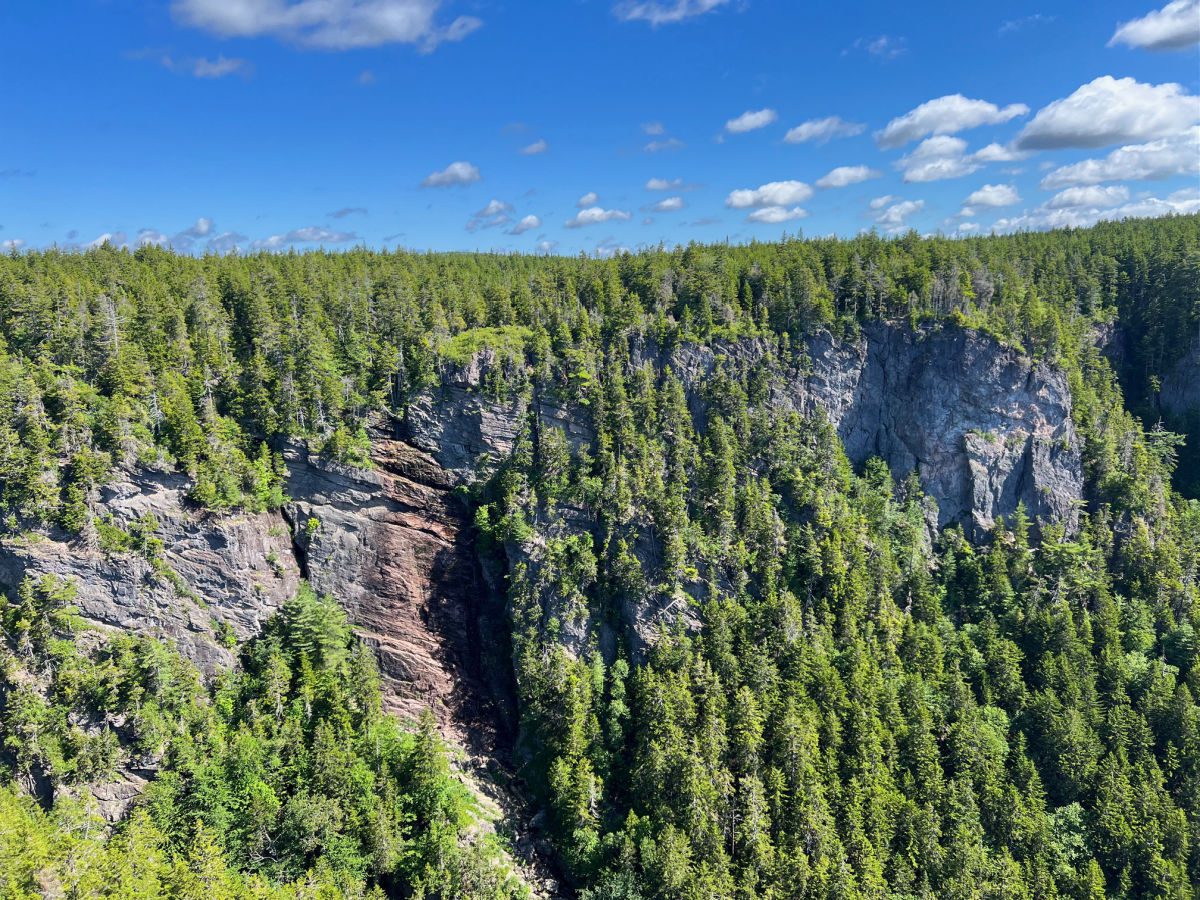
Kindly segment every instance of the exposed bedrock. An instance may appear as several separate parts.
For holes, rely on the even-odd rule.
[[[1071,415],[1071,398],[1065,374],[1052,366],[1036,363],[986,336],[958,327],[920,330],[884,323],[867,323],[857,341],[841,341],[826,333],[815,334],[807,343],[809,365],[798,372],[779,372],[772,385],[772,403],[804,414],[823,413],[838,432],[850,461],[859,466],[872,456],[883,459],[898,479],[915,470],[923,487],[939,505],[939,526],[960,523],[978,532],[990,528],[998,516],[1011,516],[1022,502],[1031,516],[1074,526],[1083,486],[1081,453]],[[703,415],[700,386],[724,356],[727,364],[754,366],[769,352],[764,341],[746,340],[706,346],[684,345],[663,362],[679,372],[689,390],[694,414]]]
[[[1200,413],[1200,336],[1196,336],[1188,352],[1176,363],[1162,380],[1159,396],[1159,403],[1164,412],[1179,417]]]
[[[0,589],[12,593],[25,576],[54,575],[75,583],[80,616],[96,626],[144,633],[172,640],[207,672],[233,663],[228,639],[246,640],[297,588],[299,577],[286,524],[277,513],[220,515],[206,514],[184,503],[188,481],[178,474],[141,471],[119,477],[100,491],[98,510],[115,526],[126,529],[147,513],[155,517],[162,548],[159,564],[136,552],[105,553],[93,539],[69,539],[61,533],[23,535],[0,541]]]

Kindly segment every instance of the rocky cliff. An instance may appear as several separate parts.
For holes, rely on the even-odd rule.
[[[1196,336],[1189,350],[1162,380],[1159,401],[1162,411],[1172,415],[1182,417],[1200,412],[1200,336]]]
[[[871,457],[883,458],[898,480],[916,471],[924,490],[939,504],[938,525],[962,524],[978,533],[990,528],[998,516],[1010,516],[1022,502],[1031,516],[1072,525],[1076,519],[1075,505],[1082,495],[1082,461],[1071,413],[1071,397],[1065,375],[1052,367],[1036,363],[982,335],[956,326],[915,330],[885,323],[867,323],[857,340],[838,340],[826,332],[812,336],[806,344],[807,359],[792,367],[772,359],[772,348],[759,339],[684,346],[657,361],[682,376],[696,417],[704,416],[703,383],[720,367],[748,369],[765,364],[771,375],[771,402],[781,409],[826,416],[837,431],[851,462],[860,466]]]

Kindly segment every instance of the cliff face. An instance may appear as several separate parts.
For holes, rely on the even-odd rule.
[[[984,336],[955,327],[917,332],[884,323],[867,323],[858,341],[839,341],[827,333],[816,334],[807,343],[808,364],[791,370],[775,367],[771,383],[771,402],[783,410],[825,415],[838,432],[850,461],[859,466],[873,456],[884,460],[898,480],[915,471],[925,491],[938,503],[938,525],[961,524],[978,532],[990,529],[998,516],[1011,516],[1021,502],[1032,516],[1073,526],[1078,518],[1074,506],[1082,494],[1082,459],[1071,416],[1071,399],[1065,375],[1052,367],[1038,364]],[[702,384],[720,366],[750,367],[762,365],[769,349],[760,341],[749,340],[712,346],[686,345],[662,362],[679,373],[688,389],[694,415],[703,416]]]
[[[439,385],[414,399],[402,424],[376,434],[372,470],[351,470],[326,463],[294,446],[287,451],[289,502],[281,513],[215,517],[185,504],[183,476],[139,471],[104,487],[97,505],[116,525],[127,528],[145,512],[155,516],[163,549],[159,563],[134,553],[109,554],[88,543],[50,537],[10,539],[0,544],[0,587],[12,591],[25,574],[57,574],[76,582],[82,616],[102,626],[137,630],[172,638],[208,671],[231,663],[230,638],[245,639],[295,590],[301,576],[339,600],[362,635],[378,649],[390,706],[406,715],[432,704],[449,734],[464,737],[495,718],[486,704],[504,701],[505,660],[492,637],[505,629],[498,578],[482,579],[470,534],[470,511],[452,491],[489,473],[511,453],[532,404],[543,424],[561,429],[571,446],[589,445],[593,437],[586,408],[521,392],[497,395],[483,389],[492,359],[486,350],[464,366],[447,366]],[[706,385],[718,370],[759,368],[767,374],[769,402],[784,412],[825,416],[837,430],[853,463],[881,456],[899,479],[914,471],[939,506],[938,522],[983,530],[1024,503],[1031,515],[1072,525],[1082,490],[1081,462],[1065,377],[983,336],[955,327],[923,332],[878,323],[865,326],[858,341],[838,341],[826,333],[812,336],[800,361],[779,362],[771,346],[757,339],[682,346],[666,354],[650,346],[636,349],[635,360],[678,373],[698,421],[706,415]],[[648,640],[673,598],[635,598],[622,617],[631,633]],[[1164,385],[1164,402],[1194,403],[1199,366],[1184,364],[1177,380]],[[510,561],[537,565],[543,534],[525,546],[508,548]],[[562,642],[582,644],[589,629],[585,622],[563,628]],[[588,518],[582,511],[565,519],[569,531],[587,531]],[[658,549],[647,542],[633,550],[650,560]]]
[[[388,706],[398,713],[415,717],[425,706],[432,706],[447,733],[463,743],[481,738],[477,729],[491,727],[495,717],[486,712],[494,691],[483,681],[485,668],[479,637],[480,623],[497,613],[479,574],[465,505],[450,493],[457,479],[428,455],[403,441],[380,435],[373,444],[373,470],[352,470],[330,465],[295,448],[288,454],[290,503],[284,509],[295,530],[296,543],[306,576],[317,591],[334,595],[344,607],[360,635],[378,650]]]
[[[1159,401],[1162,409],[1169,414],[1181,417],[1200,412],[1200,335],[1193,340],[1189,351],[1162,380]]]
[[[290,531],[277,513],[218,516],[201,513],[185,505],[186,479],[178,475],[142,471],[122,477],[101,489],[97,504],[114,526],[128,530],[138,518],[150,513],[155,518],[162,551],[158,562],[136,552],[105,553],[94,539],[68,541],[61,535],[15,537],[0,542],[0,588],[11,593],[25,576],[55,575],[75,583],[80,616],[97,627],[141,632],[171,639],[206,672],[232,664],[229,644],[254,636],[262,623],[296,590],[300,574],[293,556]]]

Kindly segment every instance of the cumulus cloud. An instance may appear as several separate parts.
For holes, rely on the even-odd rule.
[[[1184,215],[1200,212],[1200,189],[1188,188],[1173,193],[1165,198],[1148,197],[1116,206],[1098,206],[1092,205],[1051,207],[1047,204],[1018,216],[998,220],[993,226],[994,231],[1004,232],[1072,227],[1086,227],[1103,220],[1111,221],[1139,217],[1156,217],[1175,214]]]
[[[353,232],[339,232],[323,226],[307,226],[291,230],[282,234],[278,234],[254,241],[251,246],[256,249],[274,250],[296,244],[337,244],[346,243],[357,240],[358,236]]]
[[[907,200],[891,204],[876,206],[873,200],[871,208],[880,212],[875,218],[876,223],[889,232],[894,233],[906,230],[908,218],[923,209],[925,205],[924,200]],[[895,199],[888,197],[889,201]]]
[[[481,175],[479,169],[468,161],[457,161],[452,163],[444,169],[430,174],[421,182],[421,187],[428,188],[435,188],[465,185],[481,181]]]
[[[660,136],[666,133],[665,125],[659,121],[645,123],[641,126],[644,133],[649,136]]]
[[[877,143],[883,148],[895,148],[928,135],[947,135],[985,125],[1001,124],[1029,113],[1029,107],[1024,104],[1017,103],[1002,107],[986,101],[968,98],[960,94],[953,94],[927,101],[905,114],[890,121],[886,127],[876,134]]]
[[[25,246],[25,241],[17,238],[0,241],[0,249],[1,249],[7,252],[13,252],[18,251]]]
[[[726,206],[737,209],[792,206],[808,200],[813,194],[813,187],[803,182],[792,180],[767,183],[755,189],[741,189],[731,192],[726,199]]]
[[[998,143],[991,143],[977,151],[973,156],[976,161],[987,163],[996,162],[1008,162],[1017,161],[1027,158],[1028,154],[1015,149],[1008,145],[1002,145]]]
[[[571,219],[564,224],[566,228],[578,228],[613,221],[628,221],[631,217],[631,213],[623,210],[610,210],[597,206],[592,206],[581,210]]]
[[[538,155],[546,152],[550,146],[545,139],[540,139],[521,148],[520,153],[527,156]]]
[[[648,191],[664,191],[681,189],[684,184],[683,179],[678,178],[674,179],[651,178],[646,182],[645,189]]]
[[[461,40],[481,26],[482,22],[473,16],[460,16],[446,24],[438,24],[437,13],[442,0],[174,0],[171,7],[174,17],[183,24],[225,37],[253,37],[268,36],[309,47],[331,50],[342,50],[398,43],[420,45],[422,49],[431,50],[441,43]]]
[[[1046,209],[1107,208],[1129,200],[1129,191],[1127,187],[1120,185],[1092,186],[1067,188],[1054,196],[1045,205]]]
[[[846,121],[837,116],[832,116],[824,118],[806,121],[788,131],[784,138],[785,142],[795,144],[808,142],[825,143],[833,139],[857,136],[866,130],[865,124]]]
[[[1096,148],[1124,142],[1148,141],[1176,134],[1200,120],[1200,97],[1187,94],[1181,85],[1174,83],[1155,85],[1141,83],[1130,77],[1118,79],[1102,76],[1079,88],[1069,96],[1055,101],[1039,111],[1017,138],[1016,147],[1026,150],[1043,150],[1069,148]]]
[[[901,171],[905,182],[926,182],[956,178],[971,174],[981,168],[980,163],[966,153],[966,142],[962,139],[943,135],[926,139],[911,152],[897,161],[896,168]]]
[[[577,200],[576,205],[579,209],[596,206],[599,200],[599,195],[593,191],[589,191],[583,195]]]
[[[1127,145],[1112,151],[1102,159],[1089,159],[1055,169],[1042,178],[1041,187],[1052,190],[1072,185],[1087,185],[1113,181],[1160,180],[1183,175],[1200,176],[1200,126],[1195,126],[1177,135],[1142,144]]]
[[[117,247],[121,247],[127,245],[127,235],[124,231],[102,233],[94,239],[85,245],[89,248],[97,248],[108,244]]]
[[[368,208],[358,207],[344,207],[326,214],[331,218],[340,219],[355,215],[368,215]]]
[[[727,4],[730,0],[623,0],[613,7],[614,14],[622,21],[644,21],[654,26],[676,23],[711,12]]]
[[[1002,184],[985,184],[967,197],[963,204],[968,208],[981,207],[996,208],[1014,205],[1022,201],[1015,186]]]
[[[777,224],[802,218],[808,215],[807,211],[800,207],[769,206],[757,209],[748,214],[747,221],[762,224]]]
[[[900,199],[893,195],[884,195],[870,200],[869,207],[872,211],[876,211]]]
[[[654,204],[651,208],[654,212],[662,213],[678,211],[685,207],[685,203],[682,197],[678,196],[673,196],[664,199]]]
[[[206,250],[213,253],[224,254],[237,250],[239,246],[248,240],[247,236],[234,231],[226,231],[212,237],[205,243]]]
[[[775,122],[778,117],[776,111],[772,109],[767,108],[759,110],[749,110],[725,123],[725,131],[735,134],[744,133],[763,128]]]
[[[844,187],[864,182],[871,179],[881,177],[882,173],[865,165],[843,166],[835,168],[816,182],[816,186],[824,189]]]
[[[539,241],[536,246],[536,250],[541,253],[546,254],[552,253],[558,247],[558,242],[553,240],[544,239]]]
[[[478,230],[502,226],[508,224],[511,220],[511,213],[514,209],[510,204],[493,198],[486,206],[473,214],[465,227],[468,231],[473,233]]]
[[[1200,43],[1200,0],[1173,0],[1159,10],[1153,11],[1143,17],[1120,24],[1110,40],[1108,46],[1120,44],[1155,51],[1183,50]]]
[[[513,225],[506,233],[513,235],[522,235],[529,231],[540,228],[542,224],[540,218],[535,215],[526,215]]]

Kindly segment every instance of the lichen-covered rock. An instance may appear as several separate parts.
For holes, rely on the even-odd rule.
[[[154,535],[163,543],[158,564],[136,552],[106,553],[93,542],[54,533],[49,535],[29,534],[0,541],[0,589],[11,593],[25,576],[55,575],[75,584],[81,617],[97,626],[145,633],[174,641],[182,652],[208,672],[233,663],[226,636],[242,641],[256,634],[260,626],[297,588],[299,576],[291,548],[290,533],[279,513],[220,515],[206,514],[185,503],[186,479],[181,475],[142,471],[124,475],[101,489],[98,509],[117,527],[127,529],[139,518],[150,513],[158,524]]]

